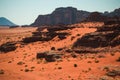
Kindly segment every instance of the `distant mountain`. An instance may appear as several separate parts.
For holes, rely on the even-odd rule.
[[[114,19],[119,18],[120,20],[120,8],[118,9],[116,9],[112,12],[108,12],[106,11],[105,13],[97,12],[89,12],[81,10],[77,10],[77,9],[72,7],[68,7],[64,8],[65,7],[59,7],[61,8],[56,8],[55,11],[54,10],[51,14],[43,15],[39,15],[35,21],[35,22],[31,24],[31,26],[35,26],[48,25],[64,24],[71,24],[78,23],[84,21],[105,21],[109,19],[116,18]]]
[[[39,15],[38,17],[33,24],[30,25],[34,26],[47,25],[65,24],[72,24],[82,21],[87,17],[88,17],[88,16],[90,13],[86,11],[81,11],[83,10],[80,11],[75,8],[71,7],[67,7],[67,8],[60,7],[61,8],[54,9],[56,10],[51,13],[52,14],[44,15]]]
[[[16,24],[15,24],[9,20],[4,17],[0,17],[0,26],[16,26]]]

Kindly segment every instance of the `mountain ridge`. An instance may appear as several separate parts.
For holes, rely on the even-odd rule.
[[[50,25],[65,24],[71,24],[78,23],[84,21],[103,21],[103,22],[110,18],[117,17],[119,17],[120,19],[120,8],[113,10],[115,11],[109,12],[103,12],[105,13],[99,12],[90,12],[81,10],[77,10],[77,8],[71,7],[58,7],[60,8],[56,8],[51,14],[41,15],[39,15],[35,21],[31,24],[31,26],[35,26]]]

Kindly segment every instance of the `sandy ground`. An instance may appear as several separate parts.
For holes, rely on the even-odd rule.
[[[43,59],[44,60],[38,60],[36,59],[36,55],[38,52],[49,51],[50,51],[51,47],[59,48],[68,47],[66,48],[71,48],[73,43],[79,38],[86,33],[88,33],[96,31],[96,29],[92,28],[73,28],[75,29],[63,31],[72,34],[70,35],[65,39],[63,40],[59,40],[56,36],[53,40],[46,42],[40,42],[40,41],[24,45],[17,44],[18,46],[18,48],[14,51],[13,51],[6,53],[1,53],[0,56],[0,69],[2,69],[4,70],[4,74],[0,74],[0,80],[105,80],[102,78],[108,78],[108,80],[120,80],[120,77],[118,76],[114,78],[112,77],[106,76],[106,67],[110,69],[116,69],[120,70],[120,62],[117,62],[118,57],[120,57],[120,53],[119,52],[111,53],[112,52],[104,53],[93,54],[87,53],[89,54],[76,54],[78,55],[77,58],[74,58],[68,55],[70,54],[62,50],[60,53],[62,53],[66,55],[62,60],[63,61],[51,62],[47,62]],[[35,28],[15,28],[13,29],[0,29],[0,44],[10,41],[20,41],[23,39],[21,38],[27,37],[32,35],[31,33],[35,31],[37,29]],[[24,64],[19,65],[18,62],[23,62]],[[73,37],[74,37],[72,40],[70,39]],[[80,34],[79,36],[77,35]],[[26,71],[29,70],[28,72]]]

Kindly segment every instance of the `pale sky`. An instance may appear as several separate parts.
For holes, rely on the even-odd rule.
[[[55,8],[62,7],[67,7],[71,6],[77,8],[79,10],[84,10],[92,12],[94,11],[98,11],[102,12],[107,11],[113,11],[115,9],[120,8],[120,0],[0,0],[0,17],[5,17],[16,24],[21,25],[29,24],[33,23],[38,16],[38,15],[43,14],[41,15],[45,14],[49,14],[55,10]]]

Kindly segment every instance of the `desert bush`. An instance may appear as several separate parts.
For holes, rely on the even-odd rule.
[[[86,62],[89,63],[93,63],[90,61]]]
[[[34,69],[36,67],[32,66],[31,69]]]
[[[99,60],[95,60],[95,63],[99,63]]]
[[[62,67],[58,67],[58,69],[62,69]]]
[[[12,63],[12,61],[8,61],[8,63]]]
[[[17,63],[17,65],[21,65],[25,64],[25,63],[21,61]]]
[[[0,74],[4,74],[4,70],[2,69],[0,69]]]
[[[77,64],[74,64],[74,67],[77,67]]]
[[[23,70],[26,72],[27,72],[31,71],[28,69]]]

